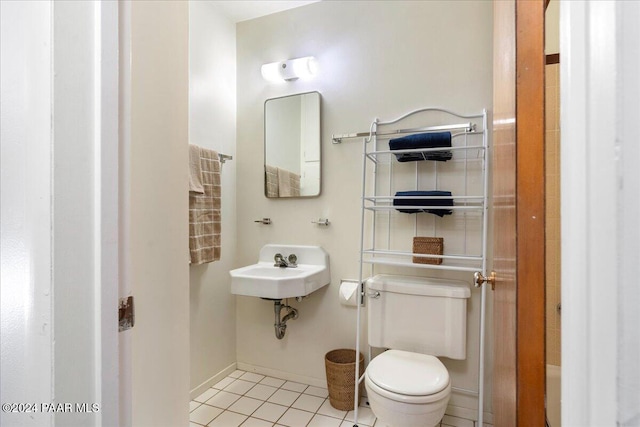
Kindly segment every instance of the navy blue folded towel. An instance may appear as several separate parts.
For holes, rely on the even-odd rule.
[[[437,132],[435,133],[429,133],[415,134],[389,140],[390,150],[396,150],[445,147],[451,147],[451,132]],[[396,158],[400,162],[429,160],[440,161],[446,161],[452,159],[452,152],[447,149],[442,151],[407,153],[396,154]]]
[[[426,198],[422,199],[412,199],[408,198],[404,199],[393,199],[393,206],[437,206],[450,207],[454,205],[452,199],[430,199]],[[441,197],[446,196],[451,197],[452,193],[448,191],[400,191],[395,194],[396,197],[401,196]],[[452,215],[452,209],[407,209],[397,208],[398,211],[406,213],[414,213],[425,212],[434,214],[442,217],[445,215]]]

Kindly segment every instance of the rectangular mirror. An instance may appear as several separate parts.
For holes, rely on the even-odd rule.
[[[265,196],[269,198],[312,197],[320,195],[321,181],[320,96],[319,92],[311,92],[266,100],[264,109],[265,125],[265,170],[264,177]]]

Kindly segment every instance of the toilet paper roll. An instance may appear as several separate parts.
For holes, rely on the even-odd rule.
[[[340,283],[339,294],[340,304],[348,306],[357,306],[358,284],[357,282],[352,282],[344,281]]]

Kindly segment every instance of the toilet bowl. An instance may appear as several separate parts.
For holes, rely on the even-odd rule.
[[[451,393],[451,384],[447,369],[435,356],[398,350],[388,350],[372,360],[365,372],[365,385],[370,406],[381,425],[388,427],[432,427],[438,425],[444,415]]]

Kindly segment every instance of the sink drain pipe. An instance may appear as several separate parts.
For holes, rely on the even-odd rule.
[[[285,336],[286,328],[286,322],[291,319],[298,319],[298,310],[288,305],[283,305],[281,300],[274,300],[274,309],[275,321],[274,325],[275,333],[277,339],[281,339]],[[283,308],[287,309],[288,313],[281,319],[281,312]]]

